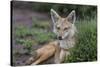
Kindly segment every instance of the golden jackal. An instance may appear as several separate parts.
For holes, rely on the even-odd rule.
[[[75,38],[76,28],[74,24],[76,19],[75,11],[73,10],[67,17],[63,18],[56,13],[57,12],[52,9],[51,10],[51,16],[53,24],[53,31],[57,36],[57,40],[53,42],[51,42],[40,48],[36,50],[34,54],[36,55],[34,58],[34,56],[30,58],[26,61],[26,64],[30,64],[33,65],[38,64],[44,61],[45,60],[46,60],[50,57],[54,55],[55,59],[54,60],[55,63],[60,63],[64,61],[64,58],[70,54],[69,49],[70,48],[72,48],[75,44]]]

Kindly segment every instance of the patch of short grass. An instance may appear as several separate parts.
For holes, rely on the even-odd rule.
[[[32,35],[31,31],[29,31],[31,30],[24,26],[19,26],[15,28],[15,36],[19,38],[23,38],[23,37]]]
[[[53,34],[50,30],[50,26],[49,22],[45,21],[41,21],[35,20],[34,21],[31,28],[30,28],[23,26],[19,26],[15,28],[15,34],[16,38],[15,41],[16,39],[16,44],[18,44],[22,45],[28,49],[30,52],[32,45],[34,45],[38,44],[38,45],[42,44],[47,43],[55,39],[56,38],[54,32]],[[34,39],[34,43],[33,41]]]

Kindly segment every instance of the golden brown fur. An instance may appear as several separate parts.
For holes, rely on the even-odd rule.
[[[41,48],[36,50],[36,54],[37,53],[35,58],[33,57],[29,58],[26,62],[26,64],[31,64],[33,65],[38,64],[46,60],[53,55],[54,55],[57,50],[58,48],[59,50],[58,44],[57,46],[58,42],[56,41],[52,42],[51,42],[42,47]],[[34,60],[35,60],[35,61],[34,62]],[[33,62],[34,63],[32,63],[32,62]]]

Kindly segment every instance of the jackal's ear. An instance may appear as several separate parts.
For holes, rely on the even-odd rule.
[[[51,17],[54,24],[55,22],[56,24],[57,20],[61,17],[56,13],[57,12],[52,9],[51,10]]]
[[[75,10],[74,10],[67,16],[67,20],[72,23],[75,23],[76,17]]]

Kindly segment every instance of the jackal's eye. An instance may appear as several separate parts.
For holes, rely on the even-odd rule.
[[[58,31],[60,28],[61,27],[57,27]]]
[[[68,30],[68,27],[67,27],[65,28],[64,29],[64,30]]]

